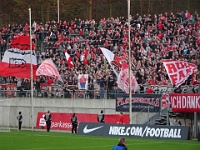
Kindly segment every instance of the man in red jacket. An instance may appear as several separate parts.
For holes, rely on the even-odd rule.
[[[153,90],[150,85],[146,90],[147,95],[148,94],[151,94],[155,92]]]

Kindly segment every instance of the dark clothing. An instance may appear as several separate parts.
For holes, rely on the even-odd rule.
[[[118,144],[117,146],[114,146],[112,150],[128,150],[126,146],[122,144]]]
[[[51,131],[50,130],[51,126],[52,117],[50,113],[48,113],[44,116],[45,122],[46,120],[47,132]]]
[[[180,87],[174,89],[174,93],[182,93],[182,91]]]
[[[36,81],[35,86],[35,88],[37,92],[37,97],[39,93],[41,93],[40,85],[40,81]]]
[[[17,116],[18,124],[18,129],[21,130],[22,121],[23,117],[22,114],[20,114]]]
[[[90,99],[94,98],[94,85],[93,84],[89,84],[87,94],[87,96],[88,94]]]
[[[22,122],[18,122],[18,129],[21,130]]]
[[[100,115],[99,113],[97,119],[99,123],[104,123],[105,122],[104,119],[104,113],[100,113]]]
[[[73,132],[77,133],[78,120],[77,116],[72,116],[71,120],[72,126],[72,133],[75,133]]]

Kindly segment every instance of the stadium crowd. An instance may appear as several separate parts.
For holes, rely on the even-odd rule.
[[[109,92],[112,92],[117,89],[116,77],[101,51],[100,47],[105,47],[111,51],[122,61],[128,61],[128,21],[124,16],[116,18],[104,18],[97,22],[93,19],[83,20],[75,18],[74,20],[68,21],[61,21],[58,23],[55,21],[51,21],[44,23],[37,23],[34,21],[32,25],[33,37],[38,46],[36,50],[38,66],[47,58],[52,58],[57,67],[65,85],[64,91],[73,90],[77,90],[78,76],[80,74],[89,74],[89,90],[101,89],[105,89]],[[149,15],[144,15],[142,16],[138,14],[131,16],[130,25],[131,23],[131,49],[132,69],[135,75],[141,91],[144,90],[143,85],[163,85],[171,87],[173,86],[170,81],[161,60],[166,59],[179,60],[191,62],[196,64],[199,71],[191,75],[185,83],[187,85],[200,84],[200,19],[198,13],[190,14],[187,10],[178,14],[170,13]],[[9,46],[9,41],[17,34],[23,35],[28,34],[29,28],[27,22],[26,24],[13,24],[0,30],[0,37],[1,59],[5,51]],[[35,87],[40,89],[40,85],[47,83],[49,86],[54,82],[53,79],[41,76],[35,81]],[[19,83],[18,79],[14,77],[1,77],[0,84],[11,83]],[[73,66],[68,66],[64,52],[67,51],[72,58]],[[19,86],[24,86],[29,83],[27,80],[20,80]]]

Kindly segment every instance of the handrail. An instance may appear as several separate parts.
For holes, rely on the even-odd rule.
[[[142,110],[132,117],[133,121],[135,117],[136,119],[136,123],[138,123],[137,117],[143,113],[144,113],[145,110],[149,108],[147,107],[151,106],[149,105],[144,108]],[[149,121],[149,117],[148,115],[148,119]],[[148,113],[149,113],[149,112],[148,111]]]

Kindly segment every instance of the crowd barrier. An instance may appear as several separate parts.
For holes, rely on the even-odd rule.
[[[117,95],[123,93],[120,89],[112,90],[110,91],[97,89],[95,90],[72,90],[69,88],[68,90],[64,90],[60,85],[54,85],[52,86],[41,86],[41,90],[37,90],[34,88],[33,92],[33,96],[35,97],[54,98],[78,98],[97,99],[104,99],[102,98],[111,99],[115,99]],[[31,95],[31,91],[24,88],[17,88],[16,84],[0,84],[0,97],[30,97]],[[151,85],[152,90],[153,88],[154,94],[163,94],[170,93],[174,91],[174,89],[175,88],[162,85]],[[200,91],[200,86],[198,85],[185,85],[180,87],[183,93],[199,93]],[[136,92],[137,93],[141,94],[145,94],[146,89],[150,86],[148,85],[143,85],[144,89]]]

